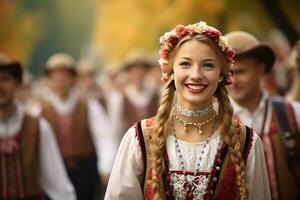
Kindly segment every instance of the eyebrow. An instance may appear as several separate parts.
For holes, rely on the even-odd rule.
[[[208,58],[203,60],[202,61],[202,62],[211,61],[216,61],[216,59],[212,58]],[[187,57],[181,57],[179,59],[193,60],[191,58]]]

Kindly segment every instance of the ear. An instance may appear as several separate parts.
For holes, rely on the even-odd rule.
[[[261,62],[257,64],[258,69],[259,71],[259,75],[260,75],[264,76],[266,73],[266,68],[264,63]]]

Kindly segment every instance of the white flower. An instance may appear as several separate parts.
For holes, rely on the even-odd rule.
[[[224,36],[220,36],[218,41],[218,45],[221,47],[222,51],[226,51],[225,50],[228,46],[228,41]]]
[[[199,23],[195,24],[195,29],[198,31],[196,32],[202,33],[210,29],[210,27],[205,23],[207,22],[200,21]]]
[[[161,57],[158,61],[160,66],[161,65],[162,66],[163,65],[167,65],[168,63],[168,61],[162,58]]]
[[[168,38],[172,35],[176,35],[175,34],[174,30],[173,30],[169,32],[167,32],[162,36],[160,38],[160,44],[161,44],[165,43]]]

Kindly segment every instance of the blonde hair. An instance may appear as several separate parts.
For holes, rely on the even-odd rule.
[[[166,84],[163,91],[159,108],[155,120],[155,126],[154,124],[155,133],[152,138],[151,148],[152,170],[152,176],[150,181],[152,190],[154,194],[154,199],[164,199],[161,192],[160,177],[164,170],[163,148],[166,142],[167,134],[165,131],[165,125],[170,115],[175,91],[174,79],[170,78]],[[218,122],[220,126],[221,137],[229,147],[229,151],[231,154],[231,159],[235,165],[236,177],[237,184],[239,188],[240,198],[243,199],[247,199],[248,193],[246,185],[246,174],[245,163],[242,156],[242,151],[240,142],[232,126],[232,121],[233,109],[230,103],[227,90],[225,86],[226,81],[222,81],[219,85],[215,93],[220,105],[219,108]],[[223,53],[216,43],[211,39],[204,35],[198,34],[193,36],[189,35],[181,39],[177,44],[170,54],[169,71],[167,72],[172,78],[172,68],[174,56],[182,44],[193,39],[207,43],[214,49],[217,55],[222,60],[221,72],[221,76],[223,76],[223,80],[227,80],[229,77],[229,73],[230,69],[229,65],[226,61]]]

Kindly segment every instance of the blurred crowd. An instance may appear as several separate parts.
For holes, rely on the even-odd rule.
[[[64,165],[79,199],[91,199],[86,196],[92,188],[98,188],[93,193],[98,197],[103,195],[118,148],[123,135],[135,122],[155,115],[158,108],[162,86],[161,81],[161,72],[157,61],[157,57],[146,53],[141,49],[135,49],[128,52],[119,67],[101,66],[86,57],[76,61],[71,55],[64,52],[58,53],[51,56],[45,62],[44,72],[39,78],[35,77],[23,66],[23,84],[16,89],[15,98],[17,105],[31,115],[45,118],[52,128],[58,144]],[[300,42],[290,49],[284,48],[273,42],[272,46],[276,55],[276,62],[273,68],[267,75],[262,83],[264,88],[273,96],[277,95],[295,101],[300,101]],[[0,60],[5,60],[7,56],[0,53]]]

